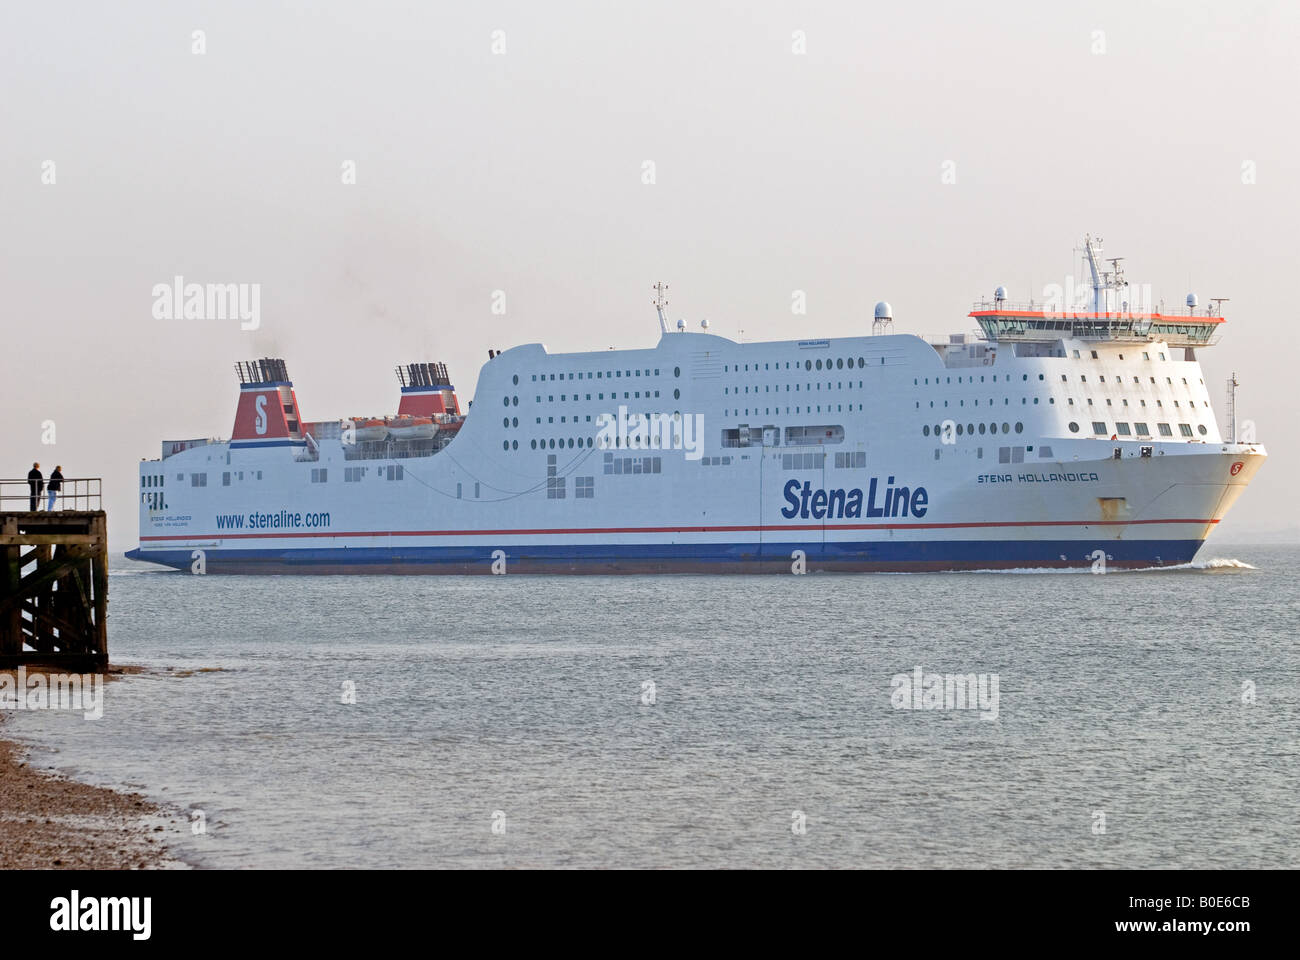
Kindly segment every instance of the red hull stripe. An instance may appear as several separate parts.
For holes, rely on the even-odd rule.
[[[351,538],[392,536],[405,537],[578,535],[682,533],[811,531],[960,529],[979,528],[1079,526],[1129,526],[1153,524],[1217,524],[1219,519],[1151,519],[1122,521],[1029,521],[881,524],[818,524],[644,527],[554,528],[483,530],[444,530],[398,531],[233,533],[140,536],[140,542],[285,538],[292,539],[315,538]]]

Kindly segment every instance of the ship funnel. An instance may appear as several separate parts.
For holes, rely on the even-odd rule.
[[[231,434],[231,448],[274,446],[303,446],[306,442],[302,432],[302,419],[285,362],[277,358],[262,358],[256,360],[237,362],[235,368],[240,385],[240,397]]]
[[[460,414],[458,403],[445,363],[410,363],[397,367],[396,371],[401,389],[401,398],[398,411],[399,416],[431,417],[435,414]]]

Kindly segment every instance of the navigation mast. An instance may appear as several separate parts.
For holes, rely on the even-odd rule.
[[[1122,294],[1123,288],[1128,285],[1121,263],[1124,258],[1106,258],[1111,265],[1110,271],[1100,269],[1103,241],[1099,238],[1093,238],[1089,235],[1084,235],[1083,250],[1090,271],[1093,291],[1093,313],[1102,314],[1109,311],[1109,297],[1107,291],[1116,289],[1121,295],[1116,298],[1117,308],[1123,308],[1127,303]]]
[[[667,304],[666,293],[669,285],[659,282],[652,288],[656,294],[655,298],[652,302],[656,309],[661,327],[661,332],[665,335],[669,330],[667,323],[664,308]]]

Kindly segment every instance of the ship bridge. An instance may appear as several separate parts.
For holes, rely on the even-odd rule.
[[[1031,343],[1073,339],[1093,341],[1137,342],[1162,341],[1173,347],[1192,348],[1211,345],[1217,341],[1218,328],[1226,319],[1212,312],[1212,308],[1197,313],[1194,307],[1185,313],[1080,312],[1053,310],[1030,304],[1009,305],[1004,301],[977,301],[969,315],[977,321],[984,337],[989,341]]]
[[[1057,287],[1057,296],[1040,303],[1014,304],[1008,301],[1006,288],[999,286],[992,301],[977,301],[968,315],[977,321],[985,339],[995,343],[1045,344],[1063,340],[1128,343],[1139,342],[1161,342],[1190,350],[1216,343],[1218,326],[1223,323],[1222,304],[1227,298],[1213,298],[1208,306],[1200,309],[1195,293],[1186,295],[1186,311],[1156,311],[1135,309],[1136,304],[1152,305],[1148,287],[1133,288],[1125,277],[1121,258],[1107,258],[1109,270],[1103,264],[1101,239],[1085,236],[1079,249],[1091,281],[1090,296],[1085,285],[1070,293],[1073,277],[1064,289]]]

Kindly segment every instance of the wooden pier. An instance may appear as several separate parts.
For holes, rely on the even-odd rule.
[[[103,669],[108,663],[106,620],[108,587],[106,515],[101,506],[98,479],[65,480],[59,504],[71,504],[72,509],[14,511],[11,507],[30,505],[27,480],[0,480],[0,668],[39,664],[77,672]],[[46,505],[46,495],[41,495],[39,506]],[[97,509],[76,509],[82,505]]]

